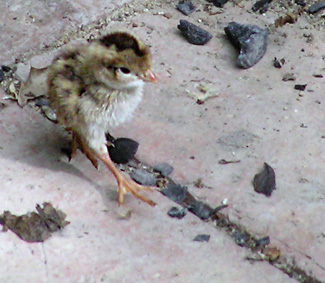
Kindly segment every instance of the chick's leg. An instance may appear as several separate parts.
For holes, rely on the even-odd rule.
[[[125,175],[118,169],[110,158],[108,153],[105,132],[98,130],[98,127],[88,128],[88,132],[81,134],[73,131],[72,156],[73,158],[76,153],[77,148],[79,144],[79,146],[83,152],[97,169],[98,165],[98,159],[104,163],[108,169],[112,172],[116,179],[118,184],[118,201],[120,206],[123,202],[124,196],[128,192],[132,194],[136,197],[152,206],[157,205],[151,200],[146,198],[139,193],[139,191],[144,190],[153,190],[149,187],[140,185]]]
[[[70,160],[73,159],[76,155],[76,153],[77,151],[79,145],[81,150],[84,153],[91,162],[96,169],[98,169],[98,162],[92,151],[91,151],[85,143],[76,132],[72,132],[72,150]]]
[[[140,194],[140,190],[153,190],[147,186],[142,186],[123,174],[115,165],[114,163],[110,158],[106,145],[107,143],[104,131],[100,131],[94,126],[93,131],[89,131],[86,139],[81,138],[80,135],[78,141],[82,148],[84,152],[90,160],[97,160],[98,159],[103,162],[116,178],[118,185],[118,201],[120,206],[123,202],[125,193],[131,193],[136,197],[152,206],[157,205],[151,200],[146,198]]]
[[[108,153],[106,154],[96,154],[99,160],[101,160],[113,174],[115,177],[117,181],[118,185],[118,201],[120,206],[123,202],[124,198],[124,194],[128,192],[132,194],[136,197],[152,206],[153,206],[157,205],[151,200],[146,198],[139,193],[140,190],[153,190],[149,187],[140,185],[131,179],[127,177],[117,168],[115,166],[113,162],[110,158]]]

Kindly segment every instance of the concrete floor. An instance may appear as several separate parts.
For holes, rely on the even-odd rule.
[[[227,3],[222,14],[210,15],[204,11],[205,1],[197,1],[198,11],[188,17],[184,16],[174,8],[177,1],[152,1],[148,4],[132,2],[121,10],[122,1],[73,1],[45,2],[40,6],[32,1],[6,0],[0,18],[3,23],[0,35],[0,64],[11,64],[17,59],[36,66],[50,60],[63,43],[77,38],[104,33],[114,27],[129,28],[151,45],[154,61],[154,70],[159,76],[159,83],[146,86],[144,99],[132,121],[112,131],[113,136],[125,136],[137,140],[140,144],[137,158],[151,165],[166,161],[175,168],[171,177],[177,182],[188,186],[190,192],[213,207],[219,205],[226,198],[230,206],[223,211],[231,221],[242,226],[257,237],[271,236],[271,245],[279,248],[283,256],[320,281],[325,281],[325,178],[323,172],[325,161],[324,95],[325,78],[315,78],[312,74],[325,74],[324,28],[314,27],[304,15],[293,25],[287,25],[270,32],[268,50],[260,62],[251,69],[245,70],[236,68],[236,52],[225,36],[223,29],[230,21],[254,24],[265,27],[285,12],[275,7],[263,15],[250,13],[252,1],[241,1],[239,5]],[[81,153],[70,163],[60,151],[61,146],[68,144],[69,138],[60,127],[50,122],[28,105],[21,109],[14,101],[5,100],[6,107],[0,110],[0,153],[1,209],[21,214],[34,210],[35,204],[48,201],[66,213],[71,224],[45,242],[34,244],[26,243],[10,232],[0,234],[0,282],[297,282],[267,262],[249,263],[245,258],[250,254],[249,250],[237,246],[227,234],[189,214],[182,220],[171,219],[166,212],[174,204],[157,192],[148,195],[158,203],[154,209],[128,195],[122,208],[117,207],[114,178],[101,167],[97,172]],[[177,31],[179,20],[185,18],[204,27],[215,36],[206,46],[191,46]],[[264,162],[270,164],[276,172],[277,188],[270,198],[255,193],[251,183],[254,176],[262,167]],[[191,95],[199,92],[198,83],[212,83],[219,95],[198,105]],[[196,234],[211,234],[209,243],[192,242]],[[272,66],[273,57],[285,58],[286,62],[280,70]],[[296,74],[296,81],[283,82],[282,77],[288,72]],[[238,164],[219,165],[219,159],[240,160]],[[132,209],[132,217],[121,221],[120,214]],[[305,91],[294,90],[294,84],[308,84]],[[204,185],[198,189],[194,184],[201,177]],[[165,17],[161,12],[170,13],[171,17]],[[105,17],[112,20],[105,26]],[[5,92],[0,89],[0,96],[5,97]]]

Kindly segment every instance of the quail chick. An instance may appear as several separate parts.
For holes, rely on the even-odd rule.
[[[72,159],[76,154],[78,146],[97,169],[99,160],[103,162],[116,178],[118,185],[118,203],[123,204],[124,194],[128,192],[154,207],[155,203],[140,194],[140,190],[151,190],[151,187],[141,186],[126,176],[117,168],[109,157],[105,133],[131,118],[132,114],[142,99],[144,81],[156,82],[156,77],[151,68],[152,57],[149,48],[133,34],[125,31],[117,31],[90,42],[68,47],[55,59],[50,67],[48,79],[49,93],[51,106],[56,112],[58,120],[68,130],[72,132]]]

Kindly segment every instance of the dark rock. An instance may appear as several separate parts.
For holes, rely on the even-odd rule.
[[[228,2],[228,0],[209,0],[208,2],[212,3],[213,4],[217,7],[221,8],[225,5],[224,4]]]
[[[303,7],[307,6],[306,5],[306,3],[302,0],[295,0],[295,3],[300,6]]]
[[[187,188],[177,184],[169,184],[166,189],[163,189],[162,192],[165,196],[174,201],[177,203],[182,204],[186,197],[187,193]]]
[[[71,146],[69,147],[61,147],[61,152],[66,155],[69,159],[69,161],[71,161],[72,155],[72,148]]]
[[[256,247],[263,248],[268,245],[270,244],[270,238],[271,237],[267,236],[265,237],[264,237],[256,241]]]
[[[269,6],[270,5],[268,4],[272,2],[272,0],[261,0],[257,1],[253,6],[252,9],[254,12],[258,11],[262,14],[266,12],[267,12]]]
[[[325,1],[321,1],[321,2],[316,3],[310,6],[308,10],[310,14],[311,13],[312,14],[317,12],[325,8]]]
[[[3,65],[2,64],[1,68],[4,72],[8,72],[12,70],[11,69],[9,66]]]
[[[249,68],[256,64],[264,55],[267,49],[267,45],[268,31],[259,27],[255,25],[242,25],[235,22],[231,22],[225,28],[225,32],[234,46],[240,49],[240,52],[238,58],[238,63],[240,67],[245,68]]]
[[[19,237],[23,240],[27,242],[42,242],[49,238],[53,232],[59,231],[69,224],[69,222],[65,221],[66,216],[63,212],[59,210],[54,208],[51,203],[44,203],[43,208],[37,204],[36,209],[38,213],[34,212],[25,214],[20,216],[12,215],[9,211],[5,211],[0,217],[0,224],[3,225],[3,230],[6,231],[9,229],[13,232]]]
[[[109,154],[113,162],[120,164],[124,164],[126,163],[133,158],[137,151],[139,144],[135,141],[131,139],[125,138],[118,138],[118,139],[111,141],[113,145],[108,147]]]
[[[0,111],[5,108],[8,106],[4,103],[2,102],[1,102],[0,103]]]
[[[184,15],[188,15],[195,11],[196,8],[191,1],[184,1],[186,2],[181,2],[176,6],[178,10],[184,14]]]
[[[176,207],[172,207],[167,213],[170,217],[181,219],[186,215],[187,211],[187,209],[185,208]]]
[[[247,246],[247,242],[249,239],[249,235],[247,233],[243,232],[236,231],[230,235],[232,236],[232,237],[239,246],[243,247],[247,247],[248,245]]]
[[[200,234],[196,236],[193,240],[193,241],[204,242],[208,242],[210,238],[210,235],[206,234]]]
[[[273,61],[273,66],[276,68],[282,68],[283,64],[284,66],[285,60],[284,58],[283,58],[279,60],[275,57]]]
[[[259,193],[261,193],[269,197],[270,197],[272,193],[276,188],[275,173],[272,167],[270,166],[266,163],[264,163],[264,167],[262,171],[254,176],[253,184],[254,186],[254,190]]]
[[[141,185],[152,186],[156,185],[157,180],[153,173],[147,172],[146,170],[139,168],[141,169],[137,169],[130,174],[131,178]]]
[[[214,213],[214,210],[208,205],[200,201],[196,201],[196,202],[192,204],[189,208],[189,212],[190,211],[200,218],[200,219],[205,220],[209,219]]]
[[[296,90],[304,91],[307,85],[308,84],[296,84],[294,87],[295,91]]]
[[[200,201],[196,201],[190,205],[188,209],[191,212],[197,216],[202,220],[206,220],[213,216],[214,215],[219,211],[224,208],[228,206],[226,205],[222,205],[215,208],[212,208],[208,205]]]
[[[185,20],[180,20],[180,24],[177,26],[178,28],[187,39],[189,43],[196,45],[203,45],[207,43],[212,37],[210,33],[203,29]]]
[[[163,175],[165,177],[169,176],[172,172],[175,169],[172,166],[167,163],[162,163],[157,165],[156,165],[153,169],[157,171]]]
[[[2,69],[0,69],[0,84],[4,79],[4,73]]]
[[[39,107],[46,106],[50,106],[50,104],[49,99],[45,98],[44,98],[40,97],[42,98],[37,99],[36,103],[34,104]]]

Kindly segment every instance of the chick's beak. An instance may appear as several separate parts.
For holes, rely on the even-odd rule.
[[[143,76],[142,78],[144,81],[151,82],[155,82],[153,83],[157,82],[157,78],[156,76],[150,68]]]

